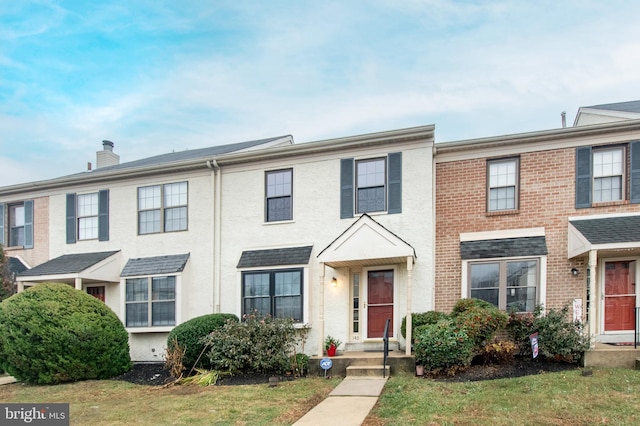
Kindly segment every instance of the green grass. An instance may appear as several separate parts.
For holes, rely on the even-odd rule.
[[[120,381],[86,381],[54,386],[41,386],[18,384],[0,386],[0,401],[17,403],[60,402],[70,403],[70,424],[75,425],[224,425],[290,425],[305,414],[308,410],[323,400],[339,381],[316,378],[311,378],[279,383],[277,387],[269,388],[267,384],[246,386],[219,386],[177,385],[164,388],[135,385]]]
[[[594,369],[592,376],[582,376],[581,369],[509,379],[461,383],[438,382],[409,375],[395,375],[389,379],[378,402],[366,420],[364,425],[591,425],[595,424],[640,425],[640,371],[621,369]],[[18,384],[0,386],[0,402],[69,402],[71,425],[166,425],[290,425],[325,398],[340,379],[307,378],[282,383],[271,389],[267,384],[246,386],[217,386],[177,385],[164,388],[141,386],[119,381],[87,381],[54,386],[41,386]],[[339,419],[327,419],[327,423],[339,424]]]
[[[463,383],[446,383],[404,375],[394,376],[388,381],[378,402],[367,419],[365,425],[586,425],[600,424],[631,425],[640,424],[640,371],[621,369],[594,369],[592,376],[582,376],[581,370],[572,370],[556,373],[549,373],[519,378]]]

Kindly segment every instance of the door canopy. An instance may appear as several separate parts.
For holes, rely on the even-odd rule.
[[[364,214],[349,227],[328,246],[319,253],[318,260],[333,268],[352,266],[370,266],[406,263],[409,256],[415,262],[416,255],[414,248],[395,234],[374,220],[368,214]]]

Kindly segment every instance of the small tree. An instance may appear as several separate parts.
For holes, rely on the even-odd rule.
[[[2,245],[0,245],[0,302],[5,299],[9,297],[15,293],[15,279],[14,274],[10,271],[9,267],[10,267],[9,261],[4,252]]]

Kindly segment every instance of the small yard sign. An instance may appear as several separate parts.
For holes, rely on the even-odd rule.
[[[320,360],[320,367],[324,370],[325,376],[326,378],[327,370],[329,370],[332,366],[332,361],[330,358],[326,357]]]
[[[530,339],[532,350],[532,357],[535,358],[538,356],[538,334],[537,332],[530,335]]]

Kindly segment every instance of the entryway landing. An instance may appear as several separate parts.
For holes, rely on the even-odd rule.
[[[596,342],[593,348],[585,353],[584,362],[584,367],[599,367],[622,368],[636,368],[640,362],[640,345],[635,349],[633,344],[627,345],[617,345],[606,343]]]
[[[326,373],[327,376],[338,376],[343,377],[352,376],[383,377],[383,371],[385,377],[401,372],[415,373],[415,357],[412,355],[408,356],[402,351],[393,350],[388,353],[386,367],[386,372],[383,368],[383,361],[384,355],[382,351],[350,351],[342,353],[330,358],[332,362],[332,367]],[[325,356],[314,356],[309,359],[309,375],[314,376],[324,376],[325,372],[320,366],[320,362]]]

